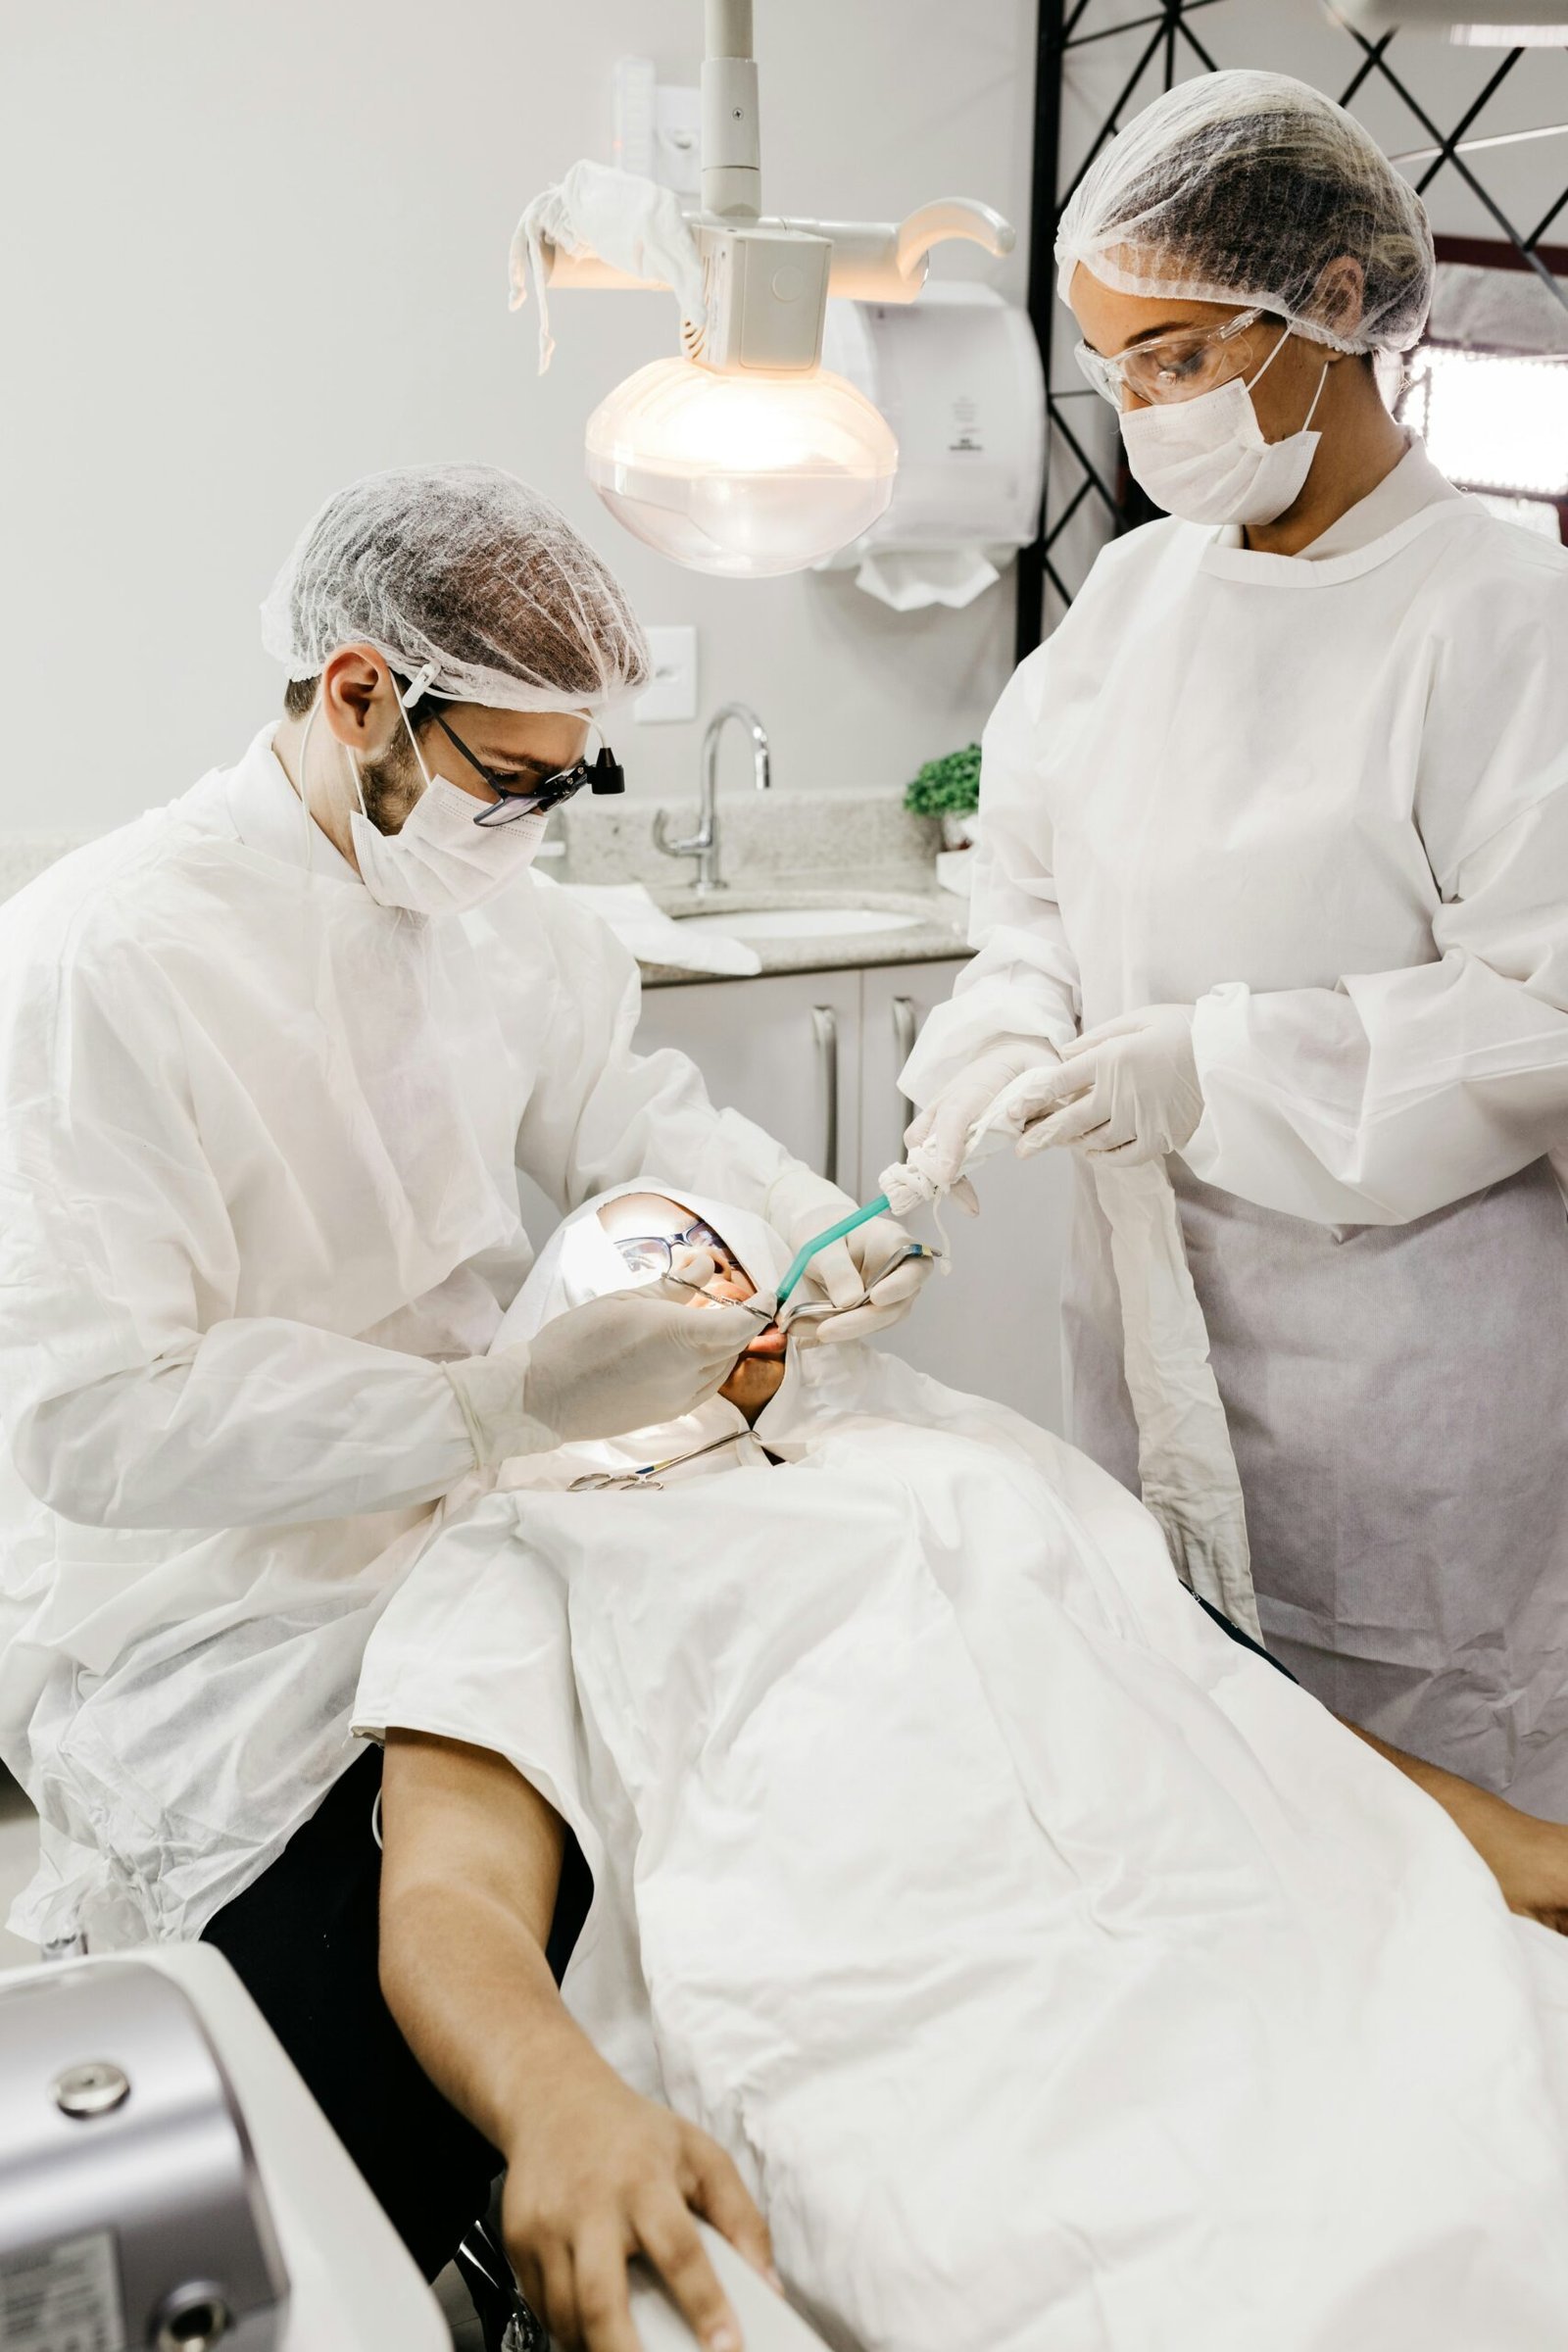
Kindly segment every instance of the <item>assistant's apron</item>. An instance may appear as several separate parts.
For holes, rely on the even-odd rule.
[[[1547,1162],[1407,1226],[1324,1227],[1256,1206],[1197,1181],[1174,1156],[1168,1162],[1245,1495],[1258,1611],[1269,1646],[1335,1712],[1544,1816],[1568,1822],[1568,1217]],[[1105,1223],[1081,1162],[1063,1303],[1068,1437],[1136,1493],[1138,1436],[1122,1369],[1120,1324]]]

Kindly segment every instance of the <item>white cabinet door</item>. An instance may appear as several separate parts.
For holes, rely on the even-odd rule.
[[[983,1164],[975,1179],[982,1214],[973,1220],[955,1210],[944,1212],[954,1270],[930,1279],[912,1316],[890,1336],[891,1350],[955,1389],[995,1397],[1050,1429],[1061,1428],[1059,1296],[1071,1192],[1071,1173],[1065,1153],[1048,1153],[1021,1163],[1008,1152]],[[861,1198],[875,1190],[880,1170],[903,1157],[902,1135],[908,1111],[897,1093],[897,1075],[929,1010],[947,998],[963,963],[954,960],[865,971],[862,1007]],[[928,1211],[914,1221],[923,1238],[936,1239]]]
[[[676,1046],[699,1063],[714,1104],[736,1108],[777,1138],[793,1153],[854,1193],[859,1170],[860,1037],[860,972],[852,970],[664,987],[647,991],[636,1042],[639,1052]]]

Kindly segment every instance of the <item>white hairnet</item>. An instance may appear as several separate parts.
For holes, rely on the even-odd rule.
[[[1284,317],[1297,331],[1345,352],[1402,351],[1416,342],[1427,316],[1435,273],[1432,238],[1424,205],[1358,122],[1320,92],[1292,77],[1255,71],[1228,71],[1198,77],[1163,94],[1122,130],[1092,166],[1064,212],[1054,246],[1063,300],[1078,263],[1108,287],[1135,295],[1262,307]],[[1362,291],[1323,276],[1327,266],[1344,255],[1361,265]]]
[[[304,530],[262,609],[264,644],[295,679],[315,677],[334,651],[356,642],[372,645],[403,677],[449,698],[516,710],[596,710],[649,684],[653,666],[643,632],[615,577],[552,504],[502,468],[466,464],[389,470],[354,482],[330,497]]]

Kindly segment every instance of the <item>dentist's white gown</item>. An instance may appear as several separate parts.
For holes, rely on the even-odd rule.
[[[732,2151],[763,2206],[788,2286],[835,2344],[896,2352],[1559,2352],[1568,2336],[1568,1944],[1505,1913],[1491,1876],[1439,1809],[1269,1665],[1214,1628],[1177,1582],[1153,1519],[1088,1459],[996,1405],[955,1395],[872,1349],[849,1344],[800,1357],[753,1436],[720,1399],[680,1425],[511,1466],[508,1491],[446,1505],[444,1523],[370,1638],[355,1719],[368,1733],[398,1725],[487,1746],[511,1760],[572,1824],[594,1876],[594,1902],[564,1989],[584,2027],[630,2081],[707,2127]],[[516,1331],[625,1278],[586,1210],[550,1246],[503,1330]],[[661,1459],[728,1433],[736,1442],[649,1492],[564,1492],[574,1478]],[[754,1221],[683,1192],[766,1285],[789,1252]]]
[[[1568,1221],[1547,1153],[1568,1146],[1568,551],[1499,520],[1443,481],[1419,446],[1302,558],[1250,553],[1232,532],[1164,520],[1112,543],[1051,640],[1019,667],[986,730],[972,936],[980,954],[928,1024],[902,1083],[922,1103],[999,1034],[1064,1039],[1147,1003],[1191,1003],[1205,1116],[1171,1172],[1243,1486],[1261,1621],[1270,1644],[1334,1710],[1537,1811],[1568,1821]],[[1088,1182],[1080,1182],[1066,1300],[1070,1435],[1130,1485],[1136,1457],[1106,1234]]]
[[[438,1360],[485,1352],[533,1257],[519,1213],[518,1169],[564,1207],[652,1163],[759,1202],[786,1155],[755,1126],[713,1108],[684,1056],[630,1052],[640,996],[634,962],[597,919],[547,883],[526,876],[469,916],[434,921],[378,906],[303,811],[271,751],[269,728],[235,766],[53,868],[0,911],[0,1749],[42,1814],[45,1866],[14,1919],[33,1938],[86,1927],[96,1947],[149,1935],[189,1936],[267,1865],[352,1757],[347,1719],[366,1636],[388,1592],[387,1547],[474,1466],[465,1421]]]

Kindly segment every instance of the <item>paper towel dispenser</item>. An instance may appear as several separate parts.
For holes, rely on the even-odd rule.
[[[1045,386],[1039,350],[1027,313],[982,283],[929,281],[917,302],[906,305],[832,300],[827,305],[823,364],[855,384],[888,418],[898,439],[901,460],[890,506],[865,533],[819,568],[855,568],[858,584],[898,611],[967,604],[998,578],[1004,565],[1036,535],[1045,479]]]

